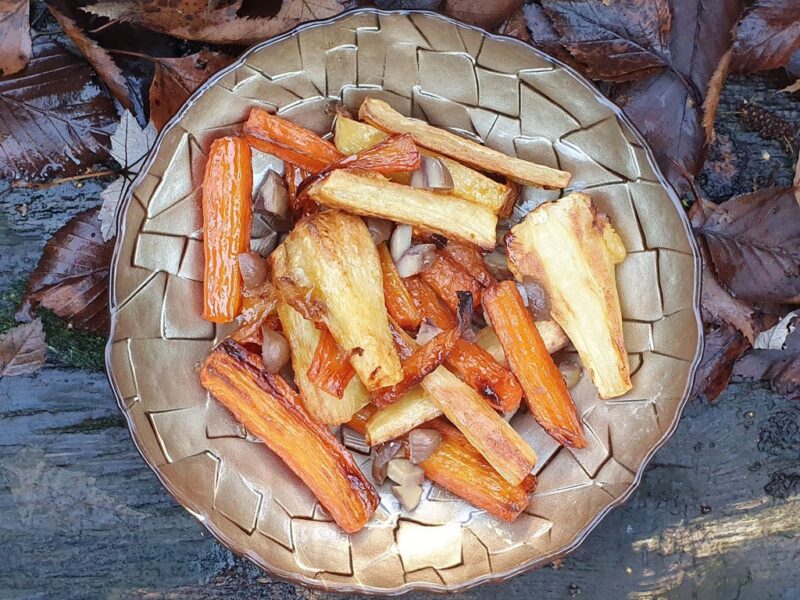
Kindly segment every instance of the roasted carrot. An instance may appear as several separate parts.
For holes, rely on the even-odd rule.
[[[510,368],[521,384],[532,414],[539,424],[555,439],[564,445],[580,448],[585,447],[585,440],[576,408],[570,396],[562,375],[548,353],[531,314],[526,308],[514,282],[504,281],[486,290],[484,308],[501,343]]]
[[[249,352],[235,341],[226,340],[211,352],[201,372],[201,383],[211,393],[254,435],[262,439],[268,448],[277,454],[311,490],[336,523],[346,532],[356,532],[365,525],[379,504],[379,496],[358,467],[350,454],[336,439],[327,428],[310,417],[303,407],[299,395],[279,376],[270,374],[259,367],[261,357]]]
[[[503,520],[512,521],[529,505],[529,495],[536,486],[536,478],[530,474],[517,485],[510,484],[497,473],[482,456],[457,429],[442,419],[436,419],[423,425],[427,429],[434,429],[442,435],[442,441],[429,457],[420,463],[427,478],[474,505]]]
[[[204,175],[202,200],[204,231],[205,271],[204,278],[204,318],[215,323],[232,322],[240,312],[242,297],[242,281],[237,259],[239,254],[248,251],[250,243],[250,228],[252,212],[252,173],[250,148],[242,138],[227,137],[216,140],[212,143]]]
[[[307,376],[310,381],[324,391],[336,397],[341,399],[348,384],[355,374],[355,370],[350,364],[347,356],[340,348],[328,330],[323,329],[311,363],[307,371]]]
[[[496,278],[492,275],[483,259],[483,255],[477,247],[454,240],[450,240],[442,251],[452,262],[460,267],[476,280],[484,287],[488,287],[498,282]]]
[[[481,294],[481,285],[457,264],[438,251],[429,269],[422,273],[421,277],[426,284],[433,289],[436,293],[448,306],[454,313],[458,305],[458,291],[471,292],[476,307],[480,304]]]
[[[364,150],[358,153],[344,158],[332,165],[329,169],[340,168],[355,168],[380,173],[384,175],[388,175],[413,171],[419,168],[421,163],[420,154],[410,135],[405,134],[390,136],[375,146]]]
[[[398,273],[389,251],[385,244],[379,244],[378,249],[383,276],[383,283],[385,302],[389,314],[402,328],[414,330],[420,326],[420,314],[409,292]]]
[[[294,123],[271,114],[265,110],[255,107],[250,113],[243,130],[248,143],[258,149],[316,174],[343,157],[334,145],[309,130]]]
[[[364,434],[366,433],[366,424],[369,419],[377,410],[373,405],[369,404],[358,411],[346,424],[351,429],[359,433]]]
[[[456,322],[454,315],[430,287],[418,276],[414,276],[402,280],[410,295],[422,318],[429,319],[435,325],[444,330],[452,328]]]

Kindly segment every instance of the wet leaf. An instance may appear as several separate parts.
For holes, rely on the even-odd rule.
[[[12,179],[44,180],[60,176],[71,176],[108,157],[109,137],[117,118],[113,103],[94,80],[92,70],[85,61],[69,52],[58,44],[40,36],[34,45],[33,57],[27,68],[16,75],[0,78],[0,154],[4,157],[0,164],[0,176]]]
[[[608,4],[575,0],[542,0],[544,14],[558,34],[557,41],[571,56],[582,72],[591,78],[609,81],[626,81],[642,79],[668,66],[670,57],[669,38],[671,15],[667,0],[617,0]],[[534,42],[540,42],[534,34]]]
[[[103,241],[98,217],[99,209],[90,209],[75,216],[48,241],[38,264],[28,281],[22,304],[17,316],[21,320],[30,319],[32,311],[41,306],[70,322],[73,327],[101,332],[107,331],[109,323],[108,298],[108,286],[110,262],[114,244]]]
[[[443,7],[443,12],[447,15],[462,21],[488,29],[492,29],[498,26],[523,4],[523,0],[495,0],[488,2],[484,0],[446,0]]]
[[[125,109],[132,109],[133,105],[124,75],[107,51],[90,38],[77,24],[73,19],[60,11],[54,5],[48,5],[48,9],[70,39],[89,62],[113,96],[117,98]]]
[[[734,47],[734,59],[733,64],[736,71],[742,73],[750,73],[778,68],[787,64],[800,46],[800,4],[795,0],[756,0],[743,17],[738,25]]]
[[[526,42],[530,41],[530,34],[528,30],[524,13],[522,8],[519,8],[510,15],[498,28],[497,32],[503,35],[516,38]]]
[[[774,392],[789,399],[800,400],[800,351],[790,352],[778,350],[753,350],[740,359],[736,365],[733,374],[737,377],[747,380],[762,380],[767,381]]]
[[[31,41],[29,19],[30,2],[26,0],[0,0],[0,75],[11,75],[23,69],[28,63],[31,53]]]
[[[715,271],[721,283],[736,297],[753,302],[795,303],[800,301],[800,210],[792,188],[774,188],[732,198],[718,207],[698,230],[706,242]]]
[[[203,50],[197,53],[182,58],[153,58],[155,65],[155,72],[153,81],[150,88],[150,120],[159,131],[180,108],[193,92],[213,74],[233,62],[233,58],[225,54],[208,50]]]
[[[715,401],[728,385],[736,362],[739,358],[750,346],[744,335],[731,325],[724,325],[705,334],[703,355],[695,375],[692,396],[704,396],[711,402]]]
[[[238,0],[228,3],[214,3],[207,0],[177,0],[167,3],[157,0],[103,0],[82,9],[95,15],[125,22],[135,23],[156,31],[184,39],[224,44],[250,45],[286,31],[303,22],[330,17],[342,11],[346,7],[336,0],[284,0],[277,14],[272,17],[250,17],[239,15],[244,0]]]
[[[37,319],[31,322],[19,325],[0,336],[0,377],[25,375],[35,372],[44,364],[47,348],[43,326],[41,319]]]

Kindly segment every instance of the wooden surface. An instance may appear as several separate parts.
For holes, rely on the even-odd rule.
[[[0,598],[316,598],[329,596],[275,580],[219,545],[198,522],[167,494],[135,449],[113,399],[104,373],[97,370],[96,344],[81,341],[67,353],[62,349],[76,338],[62,328],[52,336],[61,350],[50,355],[49,366],[34,376],[0,380]],[[481,587],[462,595],[466,598],[604,598],[800,599],[800,406],[773,395],[761,385],[732,385],[714,406],[695,399],[687,407],[676,434],[654,458],[633,498],[606,518],[577,551],[562,562],[496,586]],[[0,328],[8,327],[13,293],[34,265],[48,236],[78,210],[98,205],[103,182],[89,182],[80,188],[69,183],[45,190],[14,190],[0,182]],[[763,100],[796,119],[798,102],[775,93],[775,83],[755,78],[731,82],[725,92],[720,128],[736,148],[748,148],[742,175],[728,179],[715,170],[702,178],[709,194],[721,196],[791,179],[792,151],[738,127],[734,109],[744,96]],[[771,161],[757,162],[762,147],[772,154]]]

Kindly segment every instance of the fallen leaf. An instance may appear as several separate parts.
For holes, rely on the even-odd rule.
[[[433,11],[438,9],[442,2],[442,0],[376,0],[375,3],[376,7],[383,10],[429,10]]]
[[[29,320],[35,307],[42,306],[70,322],[73,327],[101,332],[107,331],[109,323],[108,298],[109,272],[113,243],[103,242],[98,217],[99,209],[90,209],[76,215],[47,242],[40,260],[28,281],[22,304],[17,314],[18,320]]]
[[[143,129],[130,111],[126,110],[121,118],[116,130],[111,137],[111,155],[122,167],[122,174],[100,194],[103,201],[98,217],[103,240],[107,241],[113,238],[115,233],[116,215],[117,209],[128,188],[139,172],[157,137],[157,132],[152,121]]]
[[[800,314],[800,310],[796,310],[788,313],[773,327],[759,334],[753,344],[754,349],[779,350],[783,350],[787,342],[787,339],[792,332],[797,329]]]
[[[479,0],[446,0],[442,9],[445,14],[459,20],[488,29],[492,29],[498,26],[516,10],[523,5],[524,0],[494,0],[490,2]]]
[[[738,73],[750,73],[778,68],[787,64],[793,55],[800,47],[800,3],[795,0],[756,0],[740,21],[733,48],[735,57],[733,64]]]
[[[0,78],[0,156],[0,177],[12,179],[44,180],[55,177],[76,175],[97,162],[108,158],[109,135],[117,118],[113,102],[95,82],[91,68],[85,61],[69,52],[59,44],[41,37],[35,41],[32,60],[26,69],[17,75]]]
[[[743,334],[731,325],[723,325],[706,334],[704,338],[704,346],[703,355],[695,374],[692,396],[705,396],[709,402],[714,402],[725,389],[732,375],[735,364],[739,357],[751,346]]]
[[[38,318],[32,322],[19,325],[0,336],[0,377],[26,375],[37,371],[44,363],[47,349],[42,321]]]
[[[795,189],[795,198],[799,207],[800,205],[800,157],[799,155],[796,163],[795,170],[795,175],[793,181],[793,185]]]
[[[229,65],[234,59],[225,54],[208,50],[203,50],[197,53],[179,58],[152,58],[155,64],[155,75],[149,91],[150,103],[150,120],[159,131],[179,109],[194,91],[212,75],[221,69]]]
[[[542,7],[536,3],[524,4],[522,9],[532,44],[556,58],[582,71],[583,66],[575,61],[571,54],[561,43],[560,36]]]
[[[787,86],[779,90],[780,92],[787,93],[793,93],[800,92],[800,79],[797,79],[794,83]]]
[[[74,21],[51,4],[47,4],[48,9],[70,39],[89,62],[103,82],[108,88],[112,95],[118,99],[124,108],[132,109],[133,105],[125,78],[120,70],[108,52],[88,36]]]
[[[31,41],[29,20],[30,0],[0,0],[0,75],[11,75],[23,69],[27,65],[31,55]]]
[[[792,188],[773,188],[732,198],[718,207],[698,230],[706,242],[714,269],[721,283],[737,298],[753,302],[795,303],[800,301],[800,210]]]
[[[714,128],[714,124],[723,86],[729,72],[732,55],[732,49],[729,49],[721,58],[709,82],[705,98],[703,102],[703,112],[702,123],[705,134],[705,140],[708,145],[713,140]]]
[[[748,380],[766,380],[774,392],[789,399],[800,400],[800,352],[787,352],[779,350],[753,350],[742,357],[735,366],[733,373],[736,377]]]
[[[515,38],[525,42],[530,42],[530,34],[528,30],[523,9],[521,8],[516,10],[498,27],[497,32],[500,34]]]
[[[542,0],[542,9],[558,35],[558,43],[566,49],[589,78],[617,82],[641,79],[659,71],[670,64],[669,37],[671,16],[667,0],[622,0],[606,5],[601,3],[575,0]]]
[[[284,32],[303,22],[331,17],[341,12],[346,7],[336,0],[284,0],[277,14],[272,17],[258,17],[252,18],[239,15],[244,0],[238,0],[228,3],[213,3],[206,0],[176,0],[166,3],[159,0],[105,0],[82,8],[86,12],[113,20],[135,23],[156,31],[184,39],[202,41],[219,44],[250,45]]]
[[[692,179],[699,171],[704,161],[706,149],[706,138],[703,126],[703,104],[711,79],[723,56],[731,46],[730,34],[741,12],[741,0],[673,0],[670,4],[672,11],[670,43],[670,68],[646,80],[616,85],[611,91],[610,98],[619,104],[649,142],[663,171],[680,195],[686,197],[692,190]],[[708,104],[705,111],[716,110]]]

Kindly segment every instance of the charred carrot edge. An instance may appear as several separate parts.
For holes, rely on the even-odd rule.
[[[517,408],[521,400],[522,390],[513,374],[496,362],[491,355],[472,343],[462,339],[457,344],[446,361],[466,382],[483,396],[494,408],[507,412]],[[423,318],[430,319],[438,327],[443,329],[451,327],[455,319],[451,312],[443,305],[442,301],[425,282],[414,276],[404,281]]]
[[[330,164],[341,160],[343,156],[332,143],[325,140],[313,132],[294,123],[271,114],[265,110],[257,108],[251,110],[243,129],[249,143],[257,148],[315,173],[321,171]]]
[[[327,329],[323,329],[315,352],[307,371],[307,378],[319,388],[337,398],[341,399],[347,386],[354,375],[355,371],[333,337]]]
[[[480,304],[481,294],[481,285],[458,265],[438,251],[435,258],[429,269],[421,274],[422,279],[448,306],[454,313],[457,309],[458,303],[457,291],[463,291],[470,292],[473,297],[473,302],[476,307]]]
[[[424,428],[437,430],[442,436],[442,441],[430,457],[420,463],[427,478],[474,505],[505,521],[512,521],[529,505],[529,495],[536,487],[536,478],[530,474],[517,485],[510,484],[495,471],[459,430],[442,419],[436,419],[425,424]]]
[[[358,467],[350,454],[336,439],[326,427],[313,420],[303,408],[300,396],[279,376],[269,374],[259,367],[260,357],[249,352],[235,341],[226,340],[210,354],[201,372],[201,383],[211,393],[254,435],[263,440],[311,490],[336,523],[345,531],[350,533],[360,530],[367,522],[379,504],[379,496]]]
[[[469,275],[483,286],[488,287],[497,283],[496,278],[492,275],[483,259],[483,255],[478,248],[470,245],[453,240],[450,240],[441,252],[448,257],[453,263],[463,269]]]
[[[379,244],[378,250],[383,276],[383,283],[385,302],[388,312],[402,328],[414,330],[419,327],[421,319],[419,311],[415,304],[411,295],[399,275],[386,244]]]
[[[240,311],[242,299],[242,281],[237,261],[238,255],[249,250],[252,209],[252,173],[250,148],[242,138],[226,137],[215,140],[211,145],[203,183],[202,204],[203,209],[205,266],[204,279],[204,318],[215,323],[226,323],[234,320]]]
[[[447,360],[447,364],[496,409],[505,412],[511,412],[518,408],[522,398],[522,388],[513,373],[503,367],[487,352],[475,344],[459,339]]]
[[[521,384],[532,414],[539,424],[555,439],[564,445],[580,448],[585,447],[585,439],[577,412],[562,376],[549,354],[534,322],[532,315],[526,308],[514,282],[504,281],[488,289],[484,296],[484,307],[500,340],[509,365]]]

